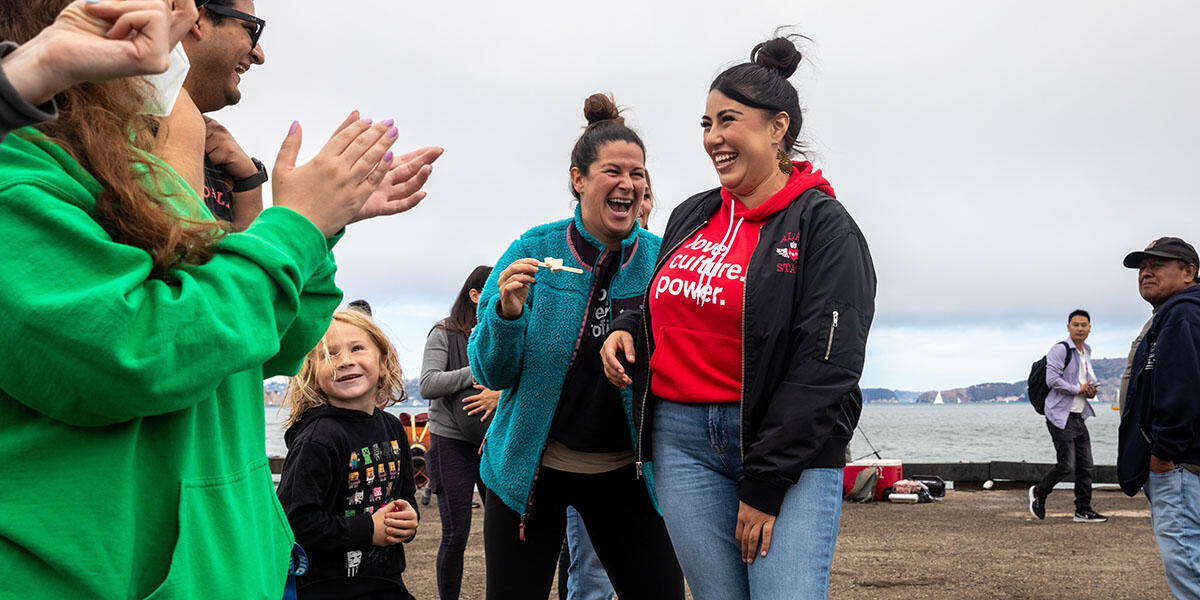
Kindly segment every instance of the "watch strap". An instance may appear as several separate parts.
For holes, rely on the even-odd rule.
[[[268,181],[268,175],[264,164],[256,158],[250,158],[258,170],[254,175],[233,182],[231,191],[236,193],[249,191],[259,187]]]

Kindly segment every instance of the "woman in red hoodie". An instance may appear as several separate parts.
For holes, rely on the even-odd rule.
[[[825,598],[839,522],[844,452],[861,412],[860,380],[868,331],[874,312],[875,274],[866,241],[826,180],[808,161],[793,161],[802,120],[797,92],[788,80],[803,57],[789,38],[776,38],[755,47],[749,62],[727,69],[712,83],[702,121],[704,149],[713,162],[722,187],[692,196],[672,212],[642,310],[619,315],[601,352],[608,378],[620,386],[633,385],[638,433],[637,464],[653,459],[661,510],[694,598]]]

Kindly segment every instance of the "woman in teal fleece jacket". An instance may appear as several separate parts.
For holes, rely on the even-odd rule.
[[[573,192],[579,202],[573,218],[535,227],[513,242],[498,262],[480,297],[478,323],[469,341],[468,354],[476,379],[487,388],[504,390],[482,447],[481,476],[490,493],[486,503],[484,528],[488,600],[547,596],[564,533],[566,506],[576,507],[619,596],[626,600],[642,598],[682,598],[682,578],[663,523],[652,499],[651,472],[635,473],[631,394],[618,390],[603,377],[598,351],[613,315],[635,306],[650,275],[661,239],[638,226],[636,220],[645,185],[644,147],[638,135],[624,125],[611,99],[597,93],[584,106],[590,124],[575,145],[570,172]],[[577,272],[538,265],[544,259],[559,259]]]
[[[334,285],[333,242],[385,176],[395,135],[390,126],[353,122],[332,139],[313,162],[295,167],[301,132],[294,123],[275,166],[275,202],[243,233],[221,235],[197,193],[171,168],[148,152],[152,140],[138,112],[145,102],[141,87],[129,79],[71,87],[54,98],[63,115],[57,122],[12,132],[0,146],[0,312],[6,319],[0,330],[0,577],[0,598],[281,598],[293,538],[274,492],[264,450],[263,376],[292,373],[325,330],[342,293]],[[0,26],[0,37],[21,41],[31,38],[62,9],[65,0],[30,0],[13,4]]]

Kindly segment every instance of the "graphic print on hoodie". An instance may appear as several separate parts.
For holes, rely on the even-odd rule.
[[[791,176],[783,188],[754,209],[748,209],[726,189],[721,189],[722,203],[706,224],[678,247],[655,275],[648,293],[655,349],[650,362],[652,394],[676,402],[709,403],[739,402],[742,388],[743,312],[747,266],[757,246],[763,225],[807,190],[815,187],[833,197],[833,190],[824,177],[807,162],[797,162]],[[794,264],[800,254],[793,241],[781,240],[762,240],[774,245],[779,268],[795,270]]]
[[[310,556],[310,569],[299,579],[303,598],[323,597],[326,589],[320,582],[338,580],[337,586],[343,594],[350,590],[402,590],[403,586],[401,575],[405,568],[403,544],[379,547],[373,545],[373,512],[393,500],[403,499],[416,509],[411,451],[406,431],[397,416],[378,409],[372,414],[329,406],[321,406],[308,410],[285,434],[288,450],[277,491],[297,541]]]

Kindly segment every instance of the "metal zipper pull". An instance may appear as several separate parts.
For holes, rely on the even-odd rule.
[[[641,479],[643,475],[642,461],[639,460],[635,462],[636,479]]]
[[[830,328],[827,346],[827,350],[825,354],[824,360],[828,361],[831,353],[833,340],[835,331],[838,326],[839,311],[832,311],[832,320]]]

